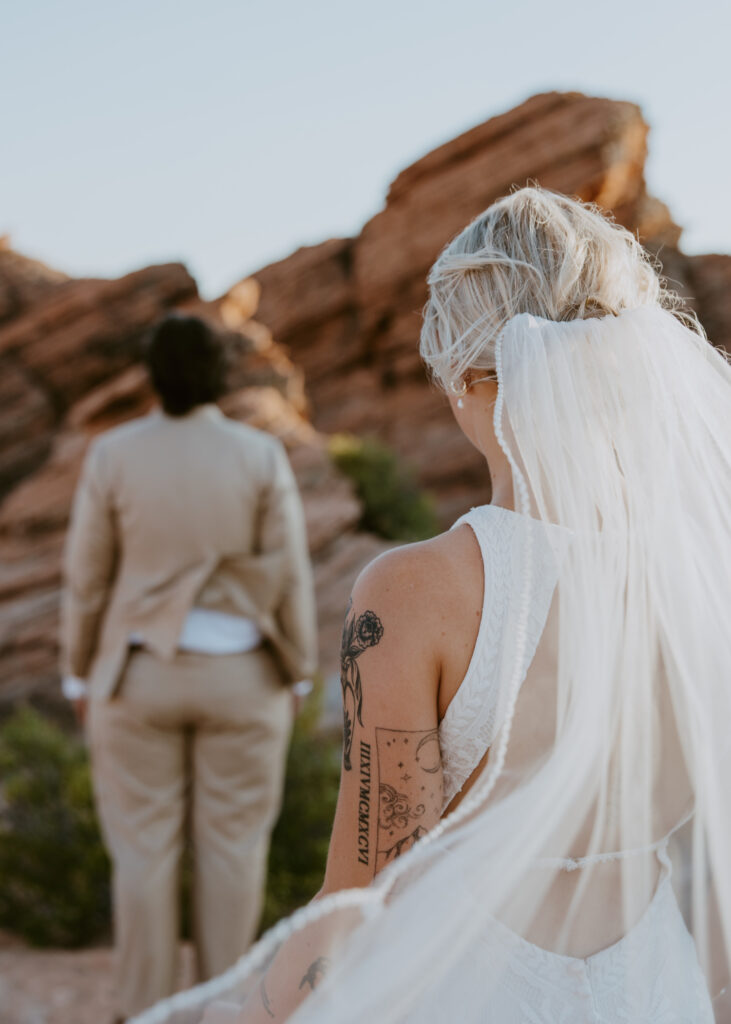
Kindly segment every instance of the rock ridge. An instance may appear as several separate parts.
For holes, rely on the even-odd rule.
[[[382,438],[414,467],[422,484],[433,492],[445,527],[469,507],[490,500],[489,476],[484,462],[458,431],[444,397],[428,382],[418,355],[420,313],[426,298],[426,272],[443,245],[500,194],[530,181],[598,203],[640,236],[697,311],[713,342],[731,352],[731,256],[719,254],[688,256],[678,248],[680,232],[665,204],[647,192],[644,174],[648,128],[636,104],[551,91],[534,97],[430,151],[394,178],[383,206],[354,238],[334,238],[299,250],[241,281],[215,302],[202,302],[190,273],[180,263],[144,268],[114,280],[76,279],[13,251],[7,239],[0,239],[0,706],[23,697],[59,710],[57,640],[61,553],[74,488],[86,447],[95,433],[150,410],[154,400],[140,357],[140,340],[152,324],[169,310],[186,310],[209,318],[227,339],[234,361],[230,392],[221,403],[226,414],[278,435],[287,447],[302,492],[315,571],[323,669],[336,672],[339,633],[349,590],[360,568],[389,544],[358,529],[361,510],[349,483],[335,472],[327,453],[327,435],[340,430]]]

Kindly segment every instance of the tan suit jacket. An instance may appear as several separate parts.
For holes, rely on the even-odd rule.
[[[109,697],[115,691],[127,658],[129,633],[143,633],[147,646],[162,659],[172,659],[185,618],[193,605],[247,616],[256,622],[280,662],[285,683],[312,675],[318,660],[314,595],[304,519],[297,486],[282,443],[270,435],[226,418],[215,405],[205,405],[178,419],[157,411],[98,436],[88,450],[74,502],[64,561],[65,579],[61,635],[63,671],[90,680],[92,696]]]

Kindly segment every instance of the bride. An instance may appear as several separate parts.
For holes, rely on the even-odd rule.
[[[446,247],[431,270],[420,350],[464,434],[488,461],[492,504],[472,509],[439,538],[390,551],[371,564],[356,581],[342,634],[341,669],[345,722],[343,771],[323,889],[311,904],[274,928],[228,974],[150,1009],[137,1024],[300,1022],[476,1022],[548,1024],[700,1024],[731,1020],[728,980],[731,969],[731,659],[728,624],[731,523],[730,367],[663,282],[635,238],[590,206],[538,188],[524,188],[493,204]]]

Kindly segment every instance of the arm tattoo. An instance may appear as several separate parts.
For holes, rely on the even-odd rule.
[[[434,774],[438,772],[442,765],[441,760],[441,754],[439,746],[438,731],[436,728],[423,734],[416,747],[415,756],[415,761],[422,770],[430,774]]]
[[[399,840],[390,847],[378,852],[383,857],[383,863],[387,863],[396,858],[415,844],[418,839],[427,834],[427,830],[421,826],[417,826],[412,833]]]
[[[379,727],[376,731],[376,744],[379,779],[379,806],[376,851],[376,871],[412,847],[428,830],[420,821],[437,821],[441,812],[443,791],[438,731],[434,729],[418,731],[384,729]]]
[[[358,862],[367,866],[369,862],[370,848],[370,806],[371,784],[371,744],[360,741],[360,781],[358,803],[358,833],[357,840]]]
[[[362,726],[362,710],[363,698],[361,677],[357,659],[365,650],[378,644],[383,636],[383,625],[373,610],[366,610],[356,618],[352,610],[352,600],[348,606],[343,630],[340,653],[341,673],[341,684],[343,696],[344,718],[344,769],[350,771],[352,767],[351,754],[356,721]]]
[[[386,829],[396,828],[403,829],[408,825],[410,819],[415,819],[423,815],[425,810],[424,804],[420,803],[412,810],[407,796],[397,791],[394,787],[382,781],[379,785],[379,827]]]
[[[261,979],[260,986],[259,985],[262,1004],[265,1011],[270,1017],[274,1018],[275,1014],[271,1007],[265,983],[265,977]]]
[[[270,1017],[274,1018],[276,1015],[272,1009],[268,993],[266,987],[266,978],[269,970],[281,947],[282,943],[278,942],[259,969],[262,973],[262,977],[259,986],[259,991],[263,1008]]]
[[[306,985],[310,985],[310,990],[313,991],[319,982],[320,978],[325,974],[329,966],[329,960],[326,956],[321,956],[311,963],[299,984],[299,989],[301,989]]]

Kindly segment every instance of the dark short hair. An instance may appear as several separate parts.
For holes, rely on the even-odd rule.
[[[182,416],[198,405],[214,401],[225,392],[226,362],[222,338],[203,320],[193,316],[175,314],[167,316],[153,328],[144,345],[144,356],[153,386],[161,399],[164,410],[171,416]]]

